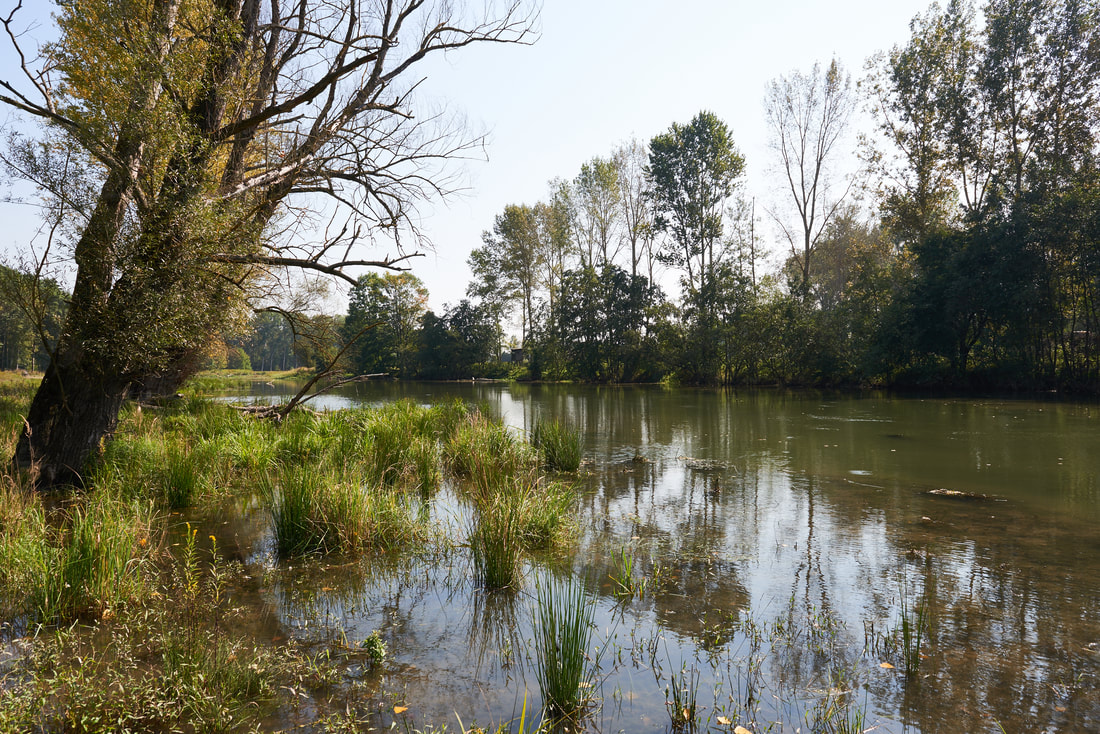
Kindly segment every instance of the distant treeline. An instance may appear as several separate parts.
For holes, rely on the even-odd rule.
[[[48,278],[40,278],[0,265],[0,370],[44,371],[59,335],[68,304],[68,295],[56,281]]]
[[[438,314],[428,310],[425,286],[412,273],[368,273],[354,287],[346,316],[307,316],[276,310],[258,315],[245,335],[226,337],[211,350],[211,364],[281,370],[300,365],[411,378],[444,379],[495,376],[611,382],[670,380],[687,384],[858,384],[1098,391],[1100,374],[1100,5],[1097,0],[1026,3],[992,0],[982,5],[953,0],[913,20],[909,41],[872,58],[858,86],[837,62],[778,78],[768,86],[764,104],[781,194],[760,205],[742,183],[746,163],[723,120],[705,111],[644,143],[635,140],[585,164],[572,180],[552,180],[546,201],[506,205],[471,255],[468,298]],[[0,304],[0,348],[5,366],[40,366],[64,302],[57,293]],[[31,301],[49,315],[40,331],[19,320]],[[853,111],[861,106],[872,110],[876,130],[855,131]],[[522,347],[522,363],[502,363],[511,346]],[[518,326],[516,345],[504,343],[506,324]],[[671,298],[657,284],[679,282],[679,294]]]
[[[440,316],[427,310],[424,285],[411,274],[366,275],[355,289],[346,319],[328,319],[329,345],[303,356],[318,366],[344,346],[348,370],[440,379],[504,373],[501,323],[518,325],[524,360],[513,376],[607,382],[671,380],[688,384],[768,384],[931,386],[985,389],[1062,389],[1096,392],[1100,384],[1100,10],[1098,2],[1021,3],[992,0],[977,11],[972,3],[952,1],[914,20],[909,42],[873,58],[858,88],[837,62],[776,79],[764,100],[777,173],[787,190],[766,208],[742,188],[744,161],[723,121],[708,111],[643,143],[634,141],[586,163],[571,181],[553,180],[547,201],[505,206],[472,254],[469,298]],[[861,104],[873,110],[878,130],[855,135],[852,111]],[[680,295],[671,300],[656,284],[679,281]],[[845,173],[858,158],[860,174]]]
[[[586,164],[572,181],[553,181],[548,201],[506,206],[469,260],[475,279],[468,292],[497,318],[510,313],[521,326],[530,377],[608,381],[671,379],[687,383],[773,383],[925,385],[1033,389],[1066,388],[1096,391],[1100,376],[1100,7],[1097,2],[1020,3],[991,0],[977,12],[972,3],[952,1],[914,20],[910,41],[872,59],[869,74],[856,89],[838,63],[779,78],[769,86],[765,104],[777,172],[787,189],[760,220],[754,200],[740,186],[744,163],[724,123],[708,111],[653,138],[647,145],[634,142]],[[761,277],[761,223],[776,233],[782,266]],[[850,113],[861,104],[874,110],[877,132],[855,136]],[[679,277],[681,296],[671,302],[652,283],[662,267]],[[863,163],[859,178],[841,173],[858,157]],[[861,208],[853,205],[855,189],[867,192]]]

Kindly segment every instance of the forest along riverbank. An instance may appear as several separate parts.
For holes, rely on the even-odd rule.
[[[1100,551],[1095,535],[1100,467],[1086,444],[1098,410],[1094,404],[1012,401],[915,400],[769,391],[749,392],[601,387],[385,383],[360,385],[334,396],[332,404],[377,406],[293,419],[281,428],[244,418],[223,405],[195,399],[167,411],[131,410],[95,472],[92,491],[52,513],[8,482],[2,512],[6,659],[0,721],[46,725],[79,715],[103,728],[121,715],[135,730],[191,721],[328,731],[390,725],[425,731],[464,724],[532,730],[547,712],[577,718],[589,730],[784,729],[933,731],[948,718],[967,731],[1044,727],[1084,732],[1099,725]],[[573,434],[584,462],[573,472],[547,466],[552,453],[573,462]],[[548,640],[567,641],[577,655],[547,660]],[[11,424],[21,396],[8,393],[3,416]],[[541,423],[539,448],[526,443]]]

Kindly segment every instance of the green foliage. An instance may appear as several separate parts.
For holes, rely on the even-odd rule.
[[[153,543],[152,532],[153,514],[148,504],[118,498],[106,490],[74,501],[57,527],[48,521],[40,497],[8,484],[0,489],[0,600],[0,607],[9,619],[23,617],[27,620],[45,624],[62,623],[86,614],[94,615],[132,603],[140,598],[147,585],[146,572]]]
[[[689,288],[703,287],[715,264],[714,251],[723,234],[723,206],[744,170],[744,159],[735,148],[727,126],[714,113],[702,111],[686,125],[674,124],[669,130],[654,137],[650,144],[650,158],[647,173],[658,229],[669,234],[674,247],[662,251],[659,256],[665,262],[684,271]]]
[[[43,279],[0,265],[0,370],[44,370],[49,361],[51,349],[55,347],[67,309],[68,295],[57,282],[51,279]]]
[[[541,454],[545,464],[551,471],[573,472],[579,468],[582,456],[582,444],[580,431],[574,427],[567,426],[557,421],[540,419],[536,421],[531,436],[531,443]]]
[[[55,630],[38,628],[30,651],[5,669],[5,695],[0,696],[0,729],[7,731],[70,731],[93,732],[146,731],[230,731],[258,727],[292,688],[321,686],[336,680],[336,671],[322,659],[309,657],[292,645],[258,646],[230,633],[227,618],[230,612],[227,585],[237,569],[220,556],[215,542],[200,544],[198,528],[189,526],[181,539],[179,555],[171,561],[155,593],[146,594],[89,629],[76,625]]]
[[[474,376],[485,377],[498,356],[498,346],[501,340],[500,330],[492,311],[484,305],[474,305],[464,298],[458,305],[450,309],[440,318],[429,310],[422,318],[419,333],[418,376],[427,379],[456,379]]]
[[[477,493],[486,493],[500,481],[527,473],[537,462],[537,455],[530,446],[516,438],[506,427],[485,417],[479,413],[473,413],[467,421],[457,427],[444,448],[444,453],[452,472],[469,481]]]
[[[618,382],[631,381],[646,372],[654,356],[654,335],[651,327],[654,315],[663,304],[663,294],[643,276],[632,276],[617,266],[608,263],[598,272],[592,267],[576,270],[568,270],[563,274],[561,295],[557,307],[555,330],[568,374],[582,380],[596,382]]]
[[[381,665],[384,661],[387,651],[385,643],[382,639],[378,631],[374,631],[360,642],[359,646],[365,653],[367,657],[374,666]]]
[[[355,340],[350,361],[351,370],[359,374],[387,373],[396,376],[412,376],[416,372],[417,330],[425,312],[428,294],[421,281],[409,273],[368,273],[360,278],[351,291],[348,312],[341,332],[346,341]]]
[[[589,689],[592,685],[593,666],[589,652],[594,607],[581,583],[571,578],[560,582],[548,577],[542,577],[536,585],[535,629],[534,650],[536,675],[548,717],[554,720],[579,718],[590,699]]]

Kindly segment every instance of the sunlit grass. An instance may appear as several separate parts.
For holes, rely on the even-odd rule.
[[[594,606],[581,583],[571,578],[561,582],[544,576],[536,584],[534,655],[536,676],[548,718],[554,720],[578,718],[590,700],[590,688],[593,683],[591,658],[589,654]]]
[[[402,493],[387,488],[365,485],[353,477],[333,472],[321,473],[310,467],[288,467],[260,482],[271,515],[277,553],[283,557],[353,551],[369,548],[391,548],[405,546],[428,537],[429,530],[411,500]]]
[[[582,443],[579,430],[556,421],[539,419],[535,424],[531,434],[531,444],[539,451],[544,463],[551,471],[574,472],[579,468],[582,457]]]

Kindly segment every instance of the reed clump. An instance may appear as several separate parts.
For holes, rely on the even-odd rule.
[[[577,493],[570,485],[545,479],[532,471],[518,476],[505,477],[489,487],[471,486],[467,493],[474,507],[474,520],[469,539],[475,574],[482,585],[490,589],[514,586],[519,581],[522,557],[529,552],[562,546],[573,537],[577,530],[573,516]]]
[[[520,440],[499,422],[488,419],[479,412],[475,412],[464,422],[457,425],[445,446],[444,453],[451,471],[470,485],[478,492],[488,492],[505,480],[524,474],[529,474],[538,464],[537,454],[530,445]]]
[[[364,483],[356,477],[333,471],[321,472],[311,467],[285,467],[273,477],[263,478],[261,485],[272,519],[277,554],[285,557],[380,548],[386,549],[405,546],[428,538],[428,529],[412,502],[402,493]]]
[[[589,654],[594,608],[581,582],[572,578],[560,582],[548,577],[544,577],[536,583],[536,602],[534,616],[535,635],[534,640],[535,671],[548,720],[578,719],[590,701],[593,667]]]
[[[154,513],[151,504],[117,497],[106,492],[76,499],[52,521],[48,518],[40,496],[7,482],[0,493],[0,600],[7,620],[22,619],[27,623],[57,624],[85,615],[96,616],[109,609],[115,609],[140,599],[146,589],[147,575],[152,563]]]
[[[582,458],[582,440],[578,429],[557,421],[539,419],[534,425],[531,435],[531,444],[536,448],[543,460],[545,466],[551,471],[564,472],[574,472],[579,468]]]

